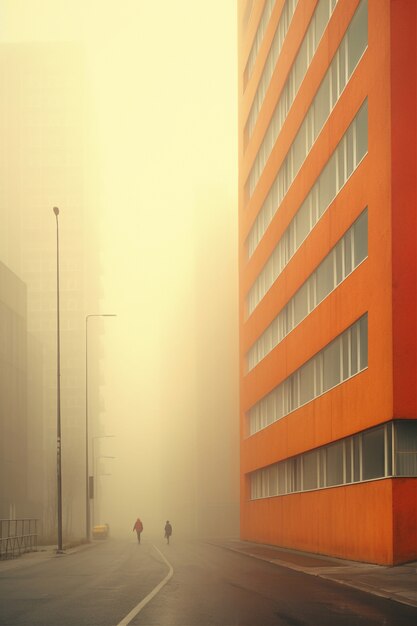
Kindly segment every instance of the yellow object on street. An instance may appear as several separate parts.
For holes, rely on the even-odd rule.
[[[93,533],[92,531],[93,538],[98,539],[106,539],[108,536],[109,532],[109,528],[108,524],[104,524],[100,525],[95,525],[93,528]]]

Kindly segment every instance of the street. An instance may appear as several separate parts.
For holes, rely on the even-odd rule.
[[[355,590],[338,584],[255,559],[204,543],[174,542],[168,546],[159,540],[152,543],[145,539],[140,546],[134,541],[111,540],[64,555],[45,557],[36,555],[25,562],[0,562],[0,624],[6,626],[115,626],[128,623],[139,626],[285,626],[383,625],[416,624],[417,609]],[[137,607],[164,579],[165,583],[144,606]],[[173,576],[169,579],[170,565]]]

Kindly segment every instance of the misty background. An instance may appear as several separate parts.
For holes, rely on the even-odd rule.
[[[113,534],[130,534],[137,515],[143,520],[145,531],[162,533],[166,519],[171,519],[175,533],[219,536],[238,534],[238,288],[237,265],[237,70],[236,7],[232,0],[133,1],[0,0],[0,179],[0,298],[12,326],[2,325],[5,338],[11,327],[21,350],[13,356],[5,343],[2,369],[14,372],[3,390],[2,442],[10,490],[2,487],[1,516],[40,517],[44,540],[52,540],[55,530],[56,488],[56,223],[52,207],[60,208],[62,444],[64,538],[75,539],[85,535],[85,358],[88,350],[89,474],[95,478],[95,498],[91,504],[94,523],[108,523]],[[86,345],[86,315],[117,314],[117,318],[89,318]]]

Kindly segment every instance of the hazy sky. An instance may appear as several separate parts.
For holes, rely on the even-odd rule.
[[[104,292],[100,312],[117,313],[117,320],[104,320],[107,353],[106,376],[106,423],[100,432],[114,432],[118,439],[102,442],[103,452],[120,456],[113,474],[125,481],[138,470],[137,460],[123,463],[120,457],[135,458],[152,453],[137,446],[137,435],[156,440],[163,421],[138,425],[138,416],[145,408],[168,407],[168,398],[158,397],[158,385],[166,385],[165,368],[174,368],[183,388],[172,402],[172,417],[177,420],[177,437],[189,431],[186,381],[191,361],[190,345],[196,332],[193,323],[194,310],[186,302],[198,301],[193,263],[199,242],[193,238],[196,231],[202,236],[209,213],[215,226],[206,230],[227,229],[230,245],[223,235],[223,249],[230,252],[223,275],[236,284],[223,301],[215,295],[209,301],[215,318],[221,308],[236,304],[237,286],[235,252],[237,233],[237,28],[236,0],[0,0],[0,37],[2,41],[78,41],[85,47],[89,104],[86,142],[91,155],[91,184],[86,189],[90,212],[100,232]],[[222,249],[214,242],[205,242],[209,265],[222,268]],[[181,354],[181,364],[171,356]],[[185,435],[183,446],[190,444]],[[238,420],[237,414],[226,419]]]

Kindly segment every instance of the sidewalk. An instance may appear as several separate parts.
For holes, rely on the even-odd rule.
[[[345,560],[260,544],[237,540],[209,541],[214,545],[272,563],[308,574],[331,580],[376,595],[412,606],[417,607],[417,561],[403,565],[392,567],[376,565]]]
[[[64,545],[64,554],[57,554],[57,545],[39,545],[37,550],[23,553],[19,556],[0,560],[0,571],[5,571],[13,569],[19,569],[23,567],[27,567],[52,558],[62,558],[62,556],[75,553],[92,547],[96,545],[94,541],[90,543],[81,543],[77,545],[68,544],[68,546]]]

